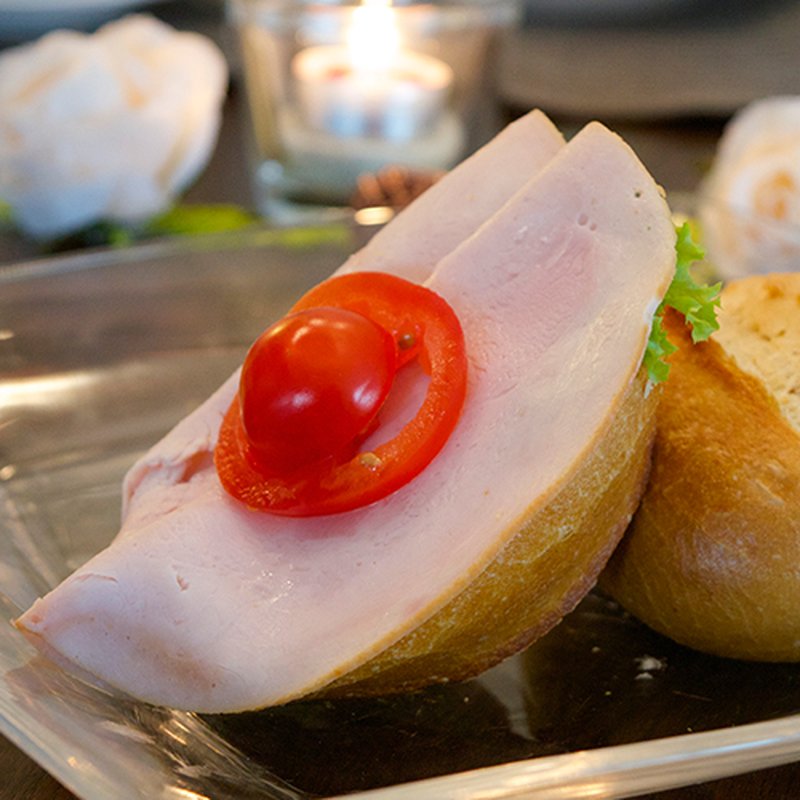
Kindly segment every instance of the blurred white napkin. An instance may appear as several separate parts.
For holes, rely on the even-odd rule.
[[[61,30],[0,54],[0,198],[11,205],[16,223],[32,237],[47,238],[63,235],[102,219],[135,224],[167,208],[207,163],[216,142],[227,81],[227,65],[221,52],[209,39],[194,33],[179,32],[149,16],[133,15],[104,26],[93,35]]]

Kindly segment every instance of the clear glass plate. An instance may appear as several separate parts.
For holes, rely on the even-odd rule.
[[[800,668],[794,665],[757,665],[711,658],[680,647],[652,633],[599,594],[593,594],[544,640],[475,680],[391,698],[300,702],[262,712],[228,716],[202,716],[147,706],[99,688],[41,658],[10,624],[0,625],[0,730],[79,796],[86,798],[306,798],[356,793],[375,798],[627,797],[800,759]],[[0,608],[5,623],[111,539],[118,527],[121,477],[134,458],[214,389],[235,368],[250,341],[306,288],[329,274],[358,243],[351,228],[331,227],[314,231],[265,232],[44,260],[0,271]]]

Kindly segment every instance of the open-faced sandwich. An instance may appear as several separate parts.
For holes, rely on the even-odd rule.
[[[555,625],[593,586],[639,503],[649,465],[657,397],[643,364],[653,321],[676,267],[676,232],[663,194],[623,140],[594,122],[566,143],[542,114],[535,112],[516,123],[428,190],[334,276],[313,290],[253,345],[240,372],[133,465],[125,481],[122,529],[112,544],[29,609],[16,624],[43,648],[145,702],[220,713],[263,707],[315,693],[383,693],[472,676],[526,645]]]

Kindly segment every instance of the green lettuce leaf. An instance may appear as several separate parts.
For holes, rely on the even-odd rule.
[[[703,259],[705,251],[692,239],[690,225],[686,222],[677,230],[675,275],[654,317],[644,359],[650,381],[654,384],[667,380],[670,368],[665,358],[677,349],[667,338],[662,322],[665,307],[671,306],[684,315],[692,330],[691,334],[694,343],[705,340],[718,328],[716,310],[719,305],[720,283],[709,286],[696,282],[690,271],[692,264]]]

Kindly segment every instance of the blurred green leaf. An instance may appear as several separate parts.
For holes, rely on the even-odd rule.
[[[259,220],[258,216],[238,206],[222,204],[212,205],[178,205],[149,221],[142,230],[145,236],[181,235],[191,235],[228,232],[245,228],[256,224]]]

